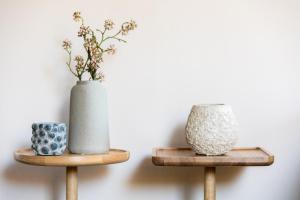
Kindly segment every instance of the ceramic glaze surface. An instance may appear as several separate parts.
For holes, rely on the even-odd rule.
[[[107,97],[105,89],[99,81],[79,81],[72,89],[71,93],[70,110],[69,137],[69,145],[68,147],[71,153],[86,154],[95,154],[104,153],[108,152],[109,148],[109,133],[108,126],[107,103]]]
[[[230,106],[221,104],[213,104],[209,105],[197,105],[193,106],[189,116],[188,121],[186,127],[186,137],[187,141],[191,146],[195,152],[199,154],[210,155],[220,155],[228,152],[233,148],[237,141],[237,136],[238,124]]]
[[[32,143],[32,148],[34,152],[38,155],[59,155],[63,154],[66,148],[67,135],[66,132],[66,125],[63,123],[33,123],[32,126],[32,135],[31,139]]]

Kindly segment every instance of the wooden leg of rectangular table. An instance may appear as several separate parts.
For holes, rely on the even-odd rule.
[[[216,198],[216,185],[215,187],[216,182],[216,178],[215,176],[216,172],[216,168],[214,167],[205,167],[204,172],[205,179],[204,188],[204,199],[207,200],[215,200]]]
[[[77,200],[78,198],[78,189],[77,172],[77,167],[67,167],[66,170],[66,199],[69,200]]]

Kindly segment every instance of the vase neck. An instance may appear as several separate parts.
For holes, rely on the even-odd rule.
[[[100,81],[94,80],[89,80],[85,81],[77,81],[76,84],[79,85],[95,84],[100,84]]]

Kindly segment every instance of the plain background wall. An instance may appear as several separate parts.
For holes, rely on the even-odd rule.
[[[38,121],[68,121],[69,93],[76,80],[69,72],[65,65],[66,55],[61,46],[61,41],[67,37],[80,44],[76,36],[78,25],[72,21],[72,12],[80,9],[88,24],[101,27],[105,18],[113,18],[118,25],[124,20],[135,19],[140,27],[127,37],[129,44],[117,44],[119,49],[116,55],[106,58],[105,62],[106,86],[109,94],[110,134],[112,147],[128,149],[132,153],[129,162],[112,166],[79,168],[79,199],[149,200],[151,199],[194,200],[203,198],[203,168],[163,168],[153,166],[151,162],[151,151],[154,146],[185,146],[184,127],[192,104],[209,103],[224,103],[232,105],[240,124],[240,139],[237,146],[263,146],[275,155],[274,166],[266,167],[232,168],[218,168],[217,198],[221,200],[251,200],[255,199],[272,200],[300,200],[300,194],[300,132],[300,76],[300,1],[296,0],[194,0],[130,0],[126,1],[74,0],[0,0],[0,7],[0,122],[1,126],[0,165],[0,199],[7,200],[29,199],[60,200],[65,198],[65,176],[63,168],[35,167],[17,163],[13,159],[13,153],[16,148],[30,145],[31,123]]]

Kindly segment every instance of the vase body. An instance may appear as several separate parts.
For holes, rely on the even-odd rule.
[[[68,147],[70,152],[80,154],[100,154],[105,153],[109,151],[109,134],[108,121],[107,100],[107,96],[106,91],[99,81],[78,81],[76,85],[71,89],[70,108],[69,135],[69,142]]]
[[[206,105],[196,105],[192,107],[187,123],[186,128],[186,137],[187,141],[191,146],[194,151],[199,154],[210,155],[221,155],[226,153],[232,149],[236,143],[238,138],[237,135],[238,128],[238,124],[230,106],[222,104],[208,104]]]

